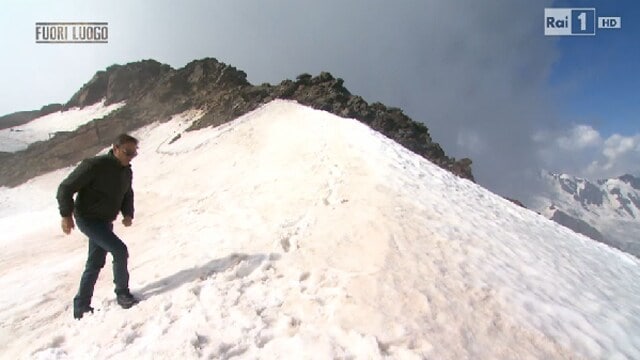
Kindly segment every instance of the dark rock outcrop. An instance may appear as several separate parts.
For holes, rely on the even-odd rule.
[[[210,57],[200,60],[196,60],[177,70],[153,60],[148,60],[122,65],[114,65],[98,73],[86,84],[64,105],[64,109],[88,106],[105,99],[106,105],[126,101],[126,105],[103,118],[92,121],[71,132],[57,133],[49,140],[32,144],[26,150],[10,154],[0,154],[0,185],[15,186],[35,176],[73,164],[97,152],[110,144],[118,133],[130,132],[155,121],[165,122],[174,115],[189,109],[201,109],[206,113],[188,129],[193,130],[209,126],[217,126],[232,120],[274,99],[289,99],[314,108],[330,112],[339,116],[357,119],[416,153],[459,176],[472,180],[471,159],[457,160],[446,156],[442,148],[432,140],[425,125],[412,120],[397,108],[391,108],[379,103],[368,104],[363,98],[351,94],[344,86],[344,81],[324,72],[315,77],[305,74],[298,76],[296,80],[286,80],[277,85],[264,84],[255,86],[249,83],[244,72]]]
[[[590,238],[600,242],[604,242],[604,238],[602,234],[595,228],[590,225],[584,221],[573,217],[562,211],[556,209],[551,218],[550,219],[561,225],[562,225],[576,232],[584,235]]]
[[[630,217],[635,217],[633,212],[630,206],[632,204],[631,200],[626,197],[621,191],[619,188],[614,188],[609,191],[611,195],[615,198],[620,205],[619,212],[625,211]]]
[[[126,100],[136,96],[148,88],[150,88],[165,75],[173,71],[170,66],[162,64],[154,60],[145,60],[139,62],[122,65],[113,65],[109,67],[104,71],[97,72],[90,81],[81,88],[65,105],[65,109],[89,106],[105,99],[105,104],[108,105]]]
[[[507,200],[513,203],[514,204],[526,209],[528,208],[520,201],[519,200],[507,197],[503,197]]]
[[[622,175],[624,176],[619,177],[620,180],[628,184],[633,188],[637,190],[640,190],[640,178],[637,178],[629,174]]]
[[[599,206],[603,205],[604,198],[605,194],[600,188],[587,181],[585,181],[583,188],[579,190],[577,195],[577,200],[581,202],[584,205],[594,205]]]
[[[555,176],[559,179],[561,186],[562,189],[566,192],[570,194],[575,195],[577,192],[577,183],[574,181],[570,179],[563,178],[559,178],[559,175],[553,175]]]

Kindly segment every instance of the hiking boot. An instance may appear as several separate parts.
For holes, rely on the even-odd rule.
[[[91,306],[87,305],[80,305],[78,306],[74,305],[74,309],[73,314],[74,318],[78,320],[82,318],[84,314],[85,313],[89,312],[93,314],[94,310]]]
[[[130,292],[128,292],[124,293],[118,294],[116,299],[118,304],[122,307],[122,308],[127,309],[133,306],[139,302],[139,299],[135,298]]]

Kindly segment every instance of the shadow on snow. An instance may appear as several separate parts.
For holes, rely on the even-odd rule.
[[[174,274],[146,285],[136,291],[145,299],[163,293],[173,290],[185,284],[198,280],[204,280],[218,274],[233,270],[231,274],[235,279],[243,278],[249,275],[267,260],[279,260],[280,254],[258,254],[250,255],[239,253],[234,253],[223,258],[215,259],[203,265],[180,271]]]

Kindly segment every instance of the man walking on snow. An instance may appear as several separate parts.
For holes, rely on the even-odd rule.
[[[126,310],[140,301],[131,294],[128,286],[129,276],[127,265],[128,255],[127,247],[119,237],[113,233],[113,222],[120,211],[123,216],[122,224],[127,227],[131,225],[134,214],[134,195],[132,187],[132,172],[130,162],[137,154],[138,140],[126,134],[121,134],[116,140],[112,148],[107,155],[98,156],[84,160],[59,186],[57,193],[60,214],[62,217],[61,226],[64,233],[68,235],[76,225],[88,238],[88,258],[82,275],[78,292],[74,298],[74,318],[81,319],[86,312],[93,312],[91,305],[94,287],[101,269],[105,264],[107,251],[113,258],[113,273],[117,303]],[[72,196],[77,193],[75,201]],[[75,225],[72,214],[75,218]]]

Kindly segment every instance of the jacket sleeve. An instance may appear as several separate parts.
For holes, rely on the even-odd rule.
[[[64,218],[72,215],[74,207],[73,195],[93,180],[94,174],[94,163],[89,160],[84,160],[80,165],[73,170],[65,180],[59,185],[57,193],[57,198],[60,214]]]
[[[121,210],[123,216],[125,217],[129,217],[133,218],[134,216],[134,192],[132,187],[131,186],[127,192],[126,192],[122,203]]]

